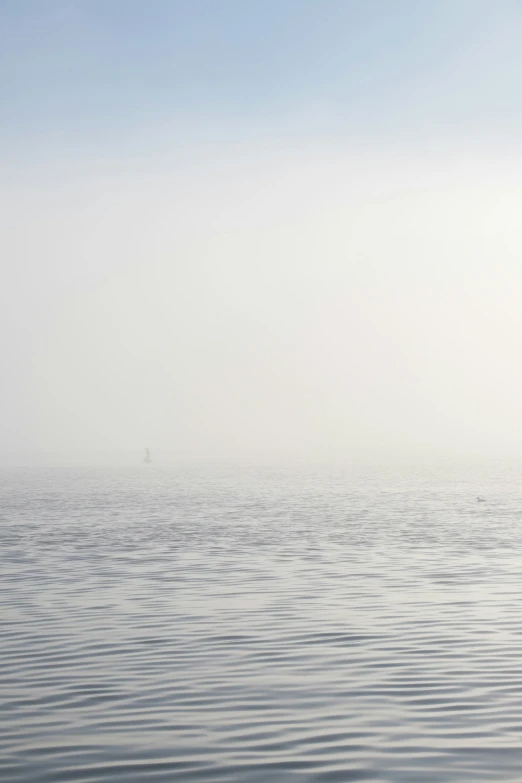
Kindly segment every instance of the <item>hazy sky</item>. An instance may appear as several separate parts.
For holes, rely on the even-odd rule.
[[[47,0],[0,0],[0,246],[2,262],[0,424],[4,461],[107,459],[139,460],[146,445],[159,460],[179,457],[284,455],[323,459],[373,455],[522,455],[522,4],[515,0]]]

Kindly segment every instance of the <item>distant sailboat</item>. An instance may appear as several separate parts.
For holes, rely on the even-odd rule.
[[[151,463],[152,459],[151,461],[150,451],[147,447],[145,450],[145,456],[143,461],[146,463]]]

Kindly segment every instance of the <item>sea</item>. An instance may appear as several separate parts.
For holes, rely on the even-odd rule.
[[[522,782],[522,470],[497,466],[265,466],[218,464],[163,466],[153,463],[120,468],[5,468],[0,470],[0,782],[5,783],[155,783],[178,780],[199,783],[329,782],[422,783]]]

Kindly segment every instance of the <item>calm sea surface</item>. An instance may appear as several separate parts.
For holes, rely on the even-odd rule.
[[[2,783],[212,781],[381,781],[426,783],[438,781],[522,781],[522,476],[515,471],[299,469],[163,468],[155,464],[126,469],[3,470],[0,474],[0,779]]]

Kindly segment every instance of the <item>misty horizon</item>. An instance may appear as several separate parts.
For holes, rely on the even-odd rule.
[[[469,162],[413,160],[408,170],[388,158],[311,160],[308,156],[282,170],[248,161],[238,181],[208,174],[203,184],[190,168],[180,183],[166,171],[156,171],[129,196],[117,172],[101,184],[87,177],[52,185],[32,182],[13,192],[4,212],[4,244],[19,263],[9,271],[11,298],[3,340],[9,340],[9,383],[3,386],[4,453],[61,453],[74,459],[83,452],[138,452],[146,442],[155,452],[217,456],[279,453],[340,458],[375,452],[436,455],[522,456],[521,380],[515,363],[522,327],[517,298],[521,229],[514,212],[520,194],[511,159]],[[31,223],[22,241],[19,231],[22,220]],[[28,206],[28,186],[37,208]],[[466,182],[472,172],[473,190]]]

